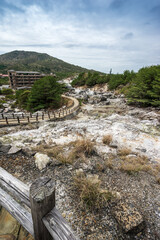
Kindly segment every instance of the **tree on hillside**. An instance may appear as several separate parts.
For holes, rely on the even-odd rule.
[[[60,107],[61,101],[61,95],[64,91],[64,85],[61,84],[57,82],[57,81],[54,77],[50,76],[46,76],[46,77],[36,81],[33,86],[30,93],[27,105],[27,109],[30,111],[36,111],[42,109],[52,108],[56,108]]]
[[[160,66],[153,66],[149,67],[146,67],[139,70],[136,76],[131,85],[127,95],[129,102],[134,103],[138,103],[145,106],[153,105],[156,106],[160,106]]]
[[[19,89],[21,90],[17,90],[16,93],[16,103],[18,106],[23,108],[26,109],[29,96],[31,91],[29,90],[23,89]]]

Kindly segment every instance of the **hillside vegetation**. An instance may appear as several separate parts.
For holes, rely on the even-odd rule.
[[[27,51],[13,51],[8,53],[0,55],[0,72],[5,74],[8,70],[13,69],[19,71],[37,71],[45,73],[52,73],[50,72],[57,73],[70,73],[86,71],[88,70],[77,66],[73,65],[56,58],[44,53],[40,53]]]
[[[156,65],[158,66],[153,66],[141,68],[138,72],[138,73],[131,71],[126,70],[123,74],[115,74],[103,75],[96,72],[92,73],[80,73],[78,77],[72,82],[72,86],[81,86],[86,85],[89,87],[99,84],[107,83],[109,88],[109,90],[116,90],[120,93],[124,93],[127,98],[128,98],[128,102],[134,104],[142,106],[160,106],[160,65]]]

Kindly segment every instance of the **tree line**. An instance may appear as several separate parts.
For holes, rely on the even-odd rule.
[[[141,68],[136,74],[134,71],[125,70],[123,74],[101,74],[97,72],[91,73],[92,72],[84,73],[80,73],[78,77],[72,81],[72,86],[81,86],[85,85],[89,87],[91,87],[97,84],[102,84],[107,83],[109,88],[109,90],[116,90],[120,93],[124,93],[128,100],[128,103],[136,104],[142,106],[160,106],[160,65],[155,66],[145,67]]]

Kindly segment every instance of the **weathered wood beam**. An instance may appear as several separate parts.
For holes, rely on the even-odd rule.
[[[79,240],[79,238],[74,235],[73,231],[70,227],[66,221],[62,216],[58,210],[57,210],[55,206],[50,213],[49,213],[44,217],[43,218],[43,222],[46,227],[50,233],[53,238],[53,239],[58,240]]]
[[[33,236],[34,236],[33,223],[31,214],[23,207],[19,204],[8,194],[2,189],[0,187],[0,205],[4,207],[21,225]]]
[[[0,182],[1,186],[5,188],[7,191],[11,192],[13,196],[19,200],[24,203],[29,207],[30,207],[29,191],[29,187],[21,181],[10,174],[7,171],[0,167]]]

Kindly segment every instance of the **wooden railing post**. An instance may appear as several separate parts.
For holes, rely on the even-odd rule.
[[[30,122],[30,120],[28,115],[27,118],[29,124]]]
[[[20,124],[20,119],[18,115],[17,118],[18,124]]]
[[[9,123],[8,122],[8,118],[6,116],[5,118],[7,126]]]
[[[55,185],[53,180],[47,177],[41,177],[33,182],[30,188],[30,194],[31,210],[34,228],[34,239],[37,240],[53,240],[52,236],[50,234],[42,221],[42,218],[52,210],[55,206]]]
[[[42,112],[42,120],[44,120],[44,112]]]
[[[36,116],[36,120],[38,123],[38,112]]]
[[[48,117],[50,121],[50,112],[48,110]]]

